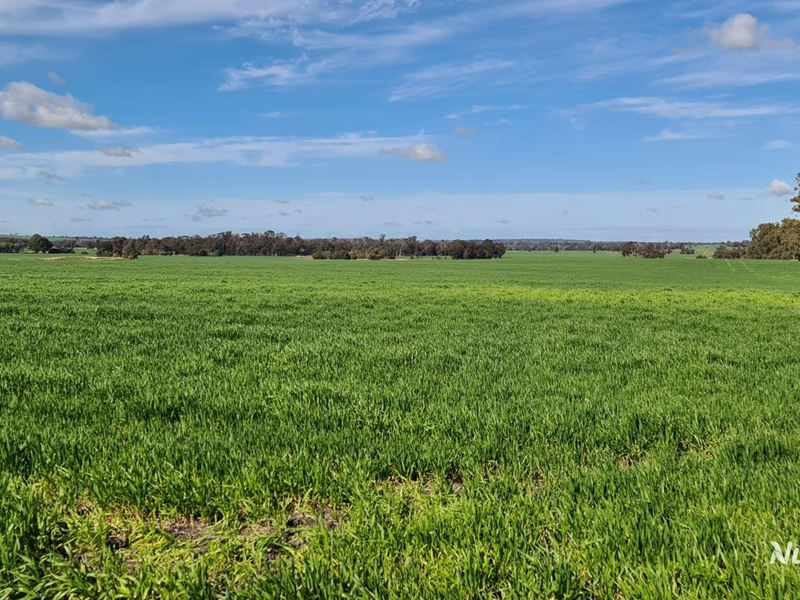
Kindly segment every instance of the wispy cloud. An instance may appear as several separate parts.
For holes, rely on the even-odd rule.
[[[63,180],[65,178],[58,174],[43,170],[39,170],[34,174],[38,177],[50,183]],[[20,169],[19,172],[24,176],[25,173],[27,173],[27,169]]]
[[[196,206],[196,211],[189,217],[194,221],[200,221],[206,219],[211,219],[223,217],[229,213],[228,209],[214,205],[200,204]]]
[[[103,154],[110,157],[123,158],[131,158],[137,150],[135,147],[125,146],[119,145],[117,146],[112,146],[104,148],[100,150]]]
[[[507,112],[523,110],[529,108],[529,105],[517,104],[513,104],[511,105],[498,106],[486,105],[474,105],[468,109],[455,112],[448,114],[445,118],[449,120],[457,120],[469,116],[493,112]]]
[[[67,84],[66,80],[61,77],[57,72],[53,71],[48,71],[48,77],[49,81],[54,85],[61,86]]]
[[[50,200],[45,198],[39,197],[32,197],[28,199],[29,204],[36,207],[51,207],[55,204]]]
[[[125,201],[95,201],[87,204],[85,208],[92,211],[114,211],[116,212],[123,208],[131,207],[132,203]]]
[[[679,141],[703,139],[705,138],[712,137],[710,134],[697,131],[687,131],[689,130],[677,131],[667,128],[657,134],[652,136],[644,137],[645,141],[650,142],[662,142]]]
[[[400,157],[415,161],[424,162],[440,162],[446,160],[446,154],[440,149],[423,143],[404,147],[399,147],[382,149],[382,154]]]
[[[110,141],[123,138],[140,137],[149,136],[160,132],[159,130],[148,126],[136,126],[134,127],[120,127],[112,129],[82,130],[72,130],[71,133],[83,138],[106,143]]]
[[[5,136],[0,136],[0,147],[10,150],[20,150],[24,147],[20,142]]]
[[[775,116],[796,113],[800,112],[800,108],[791,106],[769,105],[734,106],[712,102],[692,101],[681,101],[655,97],[623,97],[588,105],[588,108],[592,108],[620,112],[628,112],[668,119],[686,119],[690,120],[711,119],[730,119]]]
[[[121,152],[76,151],[11,153],[0,155],[0,166],[6,178],[24,178],[33,174],[52,182],[88,169],[132,167],[172,164],[232,163],[240,166],[281,167],[291,166],[308,159],[340,159],[374,157],[387,154],[422,161],[435,161],[445,159],[442,151],[428,144],[429,137],[424,135],[391,137],[350,134],[332,138],[231,137],[206,139],[201,141],[138,146],[128,157]]]
[[[305,55],[299,59],[288,61],[282,60],[259,66],[253,63],[246,63],[240,68],[227,69],[225,81],[219,86],[219,91],[237,91],[253,87],[284,87],[303,84],[316,80],[319,76],[336,68],[342,64],[343,55],[335,55],[312,63]]]
[[[409,74],[405,78],[405,83],[395,88],[389,96],[390,101],[401,101],[436,96],[480,82],[482,86],[504,84],[519,76],[519,71],[522,66],[516,61],[506,59],[486,58],[462,63],[444,63],[431,66]],[[512,69],[518,73],[510,75]]]
[[[764,151],[775,151],[789,149],[794,147],[793,143],[787,140],[779,139],[767,141],[762,147],[761,150]]]
[[[35,61],[50,60],[54,54],[51,50],[40,44],[36,44],[0,41],[0,66],[8,66]],[[2,23],[3,15],[0,10],[0,23]]]

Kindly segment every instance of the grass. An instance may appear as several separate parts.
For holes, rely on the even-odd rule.
[[[137,261],[47,260],[32,255],[0,257],[0,598],[92,597],[483,597],[492,595],[571,598],[785,598],[800,584],[798,567],[769,564],[772,541],[800,543],[800,263],[702,260],[677,256],[656,262],[601,253],[511,254],[500,261],[317,262],[303,259],[145,257]]]

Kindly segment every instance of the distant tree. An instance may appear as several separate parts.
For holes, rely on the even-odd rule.
[[[49,239],[38,234],[34,234],[28,241],[28,249],[34,252],[39,253],[47,253],[53,246]]]
[[[792,211],[796,212],[800,212],[800,173],[798,173],[796,177],[796,184],[794,189],[795,195],[790,201],[794,204]]]
[[[747,248],[747,257],[755,259],[769,259],[792,260],[800,259],[800,220],[794,219],[785,219],[780,223],[763,223],[751,232],[751,241]]]
[[[736,259],[745,258],[747,250],[745,247],[730,247],[725,244],[721,244],[715,251],[713,255],[714,259]]]
[[[653,243],[648,243],[646,244],[641,244],[637,247],[636,252],[640,257],[647,259],[664,259],[670,250]]]
[[[96,256],[101,257],[109,257],[113,256],[113,250],[114,250],[112,242],[108,240],[104,240],[97,243],[96,248]]]
[[[695,249],[693,246],[689,245],[685,245],[681,247],[680,252],[681,255],[694,255],[695,253]]]
[[[131,239],[126,241],[122,247],[121,252],[121,257],[127,259],[134,260],[138,259],[140,254],[135,241]]]
[[[627,257],[632,255],[636,253],[636,244],[631,241],[623,245],[621,250],[622,256]]]

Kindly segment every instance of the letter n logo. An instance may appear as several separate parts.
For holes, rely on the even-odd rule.
[[[792,556],[793,542],[788,542],[785,552],[779,543],[772,541],[769,543],[773,546],[773,550],[770,561],[770,565],[779,562],[784,565],[789,564],[790,559]]]

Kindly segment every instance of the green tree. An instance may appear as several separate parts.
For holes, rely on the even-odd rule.
[[[52,242],[48,238],[44,237],[37,233],[32,236],[31,237],[28,242],[28,249],[34,252],[39,253],[47,253],[53,246]]]
[[[122,246],[121,254],[122,258],[134,260],[138,258],[140,254],[136,244],[135,240],[129,240]]]
[[[800,173],[798,173],[796,179],[796,183],[794,191],[795,191],[795,195],[790,201],[794,204],[793,209],[794,212],[800,212]]]

